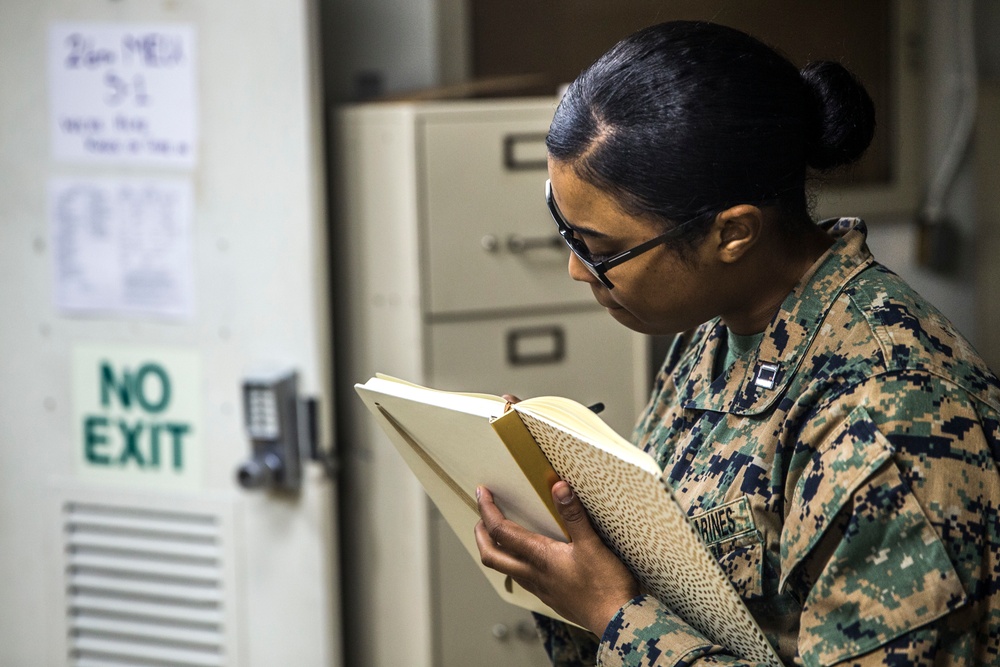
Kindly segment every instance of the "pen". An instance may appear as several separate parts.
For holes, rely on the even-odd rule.
[[[605,406],[603,402],[597,402],[593,404],[586,407],[590,410],[596,414],[598,414],[604,410]]]

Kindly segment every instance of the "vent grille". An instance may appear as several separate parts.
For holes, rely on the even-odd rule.
[[[67,590],[70,662],[75,667],[131,665],[138,667],[221,667],[225,664],[223,556],[219,518],[205,514],[160,511],[91,503],[70,502],[63,505],[64,532],[67,561]]]

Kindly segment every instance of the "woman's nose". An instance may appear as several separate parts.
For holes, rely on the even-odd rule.
[[[597,278],[584,264],[575,253],[570,252],[568,267],[568,273],[573,280],[589,283],[599,282]]]

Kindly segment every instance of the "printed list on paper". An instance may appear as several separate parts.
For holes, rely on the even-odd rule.
[[[194,313],[194,287],[192,253],[192,191],[188,181],[160,179],[53,179],[49,187],[51,240],[56,308],[62,313],[181,319],[190,319]]]

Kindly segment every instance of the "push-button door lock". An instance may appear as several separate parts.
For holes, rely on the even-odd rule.
[[[298,377],[296,371],[285,371],[277,373],[247,377],[242,384],[245,425],[250,440],[251,456],[237,468],[236,479],[241,486],[248,489],[264,488],[272,490],[297,491],[301,485],[303,460],[307,455],[315,459],[319,458],[316,442],[316,403],[314,399],[301,399],[298,394]]]

